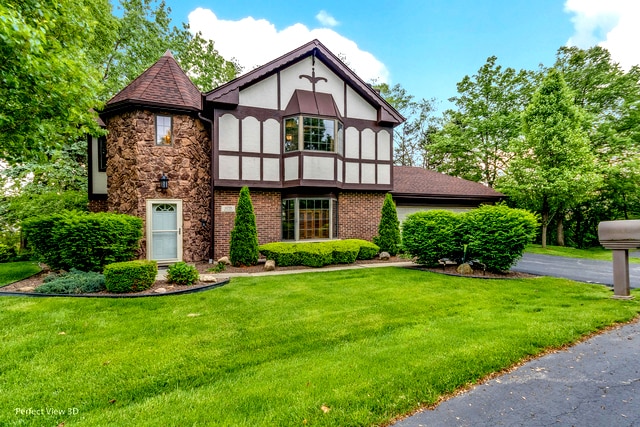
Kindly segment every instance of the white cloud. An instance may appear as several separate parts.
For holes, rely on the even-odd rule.
[[[376,80],[381,83],[389,83],[389,72],[385,65],[370,53],[360,49],[356,43],[327,28],[309,29],[303,24],[297,23],[281,30],[277,29],[274,24],[264,19],[257,19],[249,17],[234,21],[220,19],[210,9],[198,8],[189,14],[188,18],[191,30],[195,32],[201,31],[204,37],[213,40],[216,48],[221,55],[227,59],[235,58],[242,65],[245,73],[283,55],[312,40],[317,39],[336,55],[344,57],[352,69],[365,81]]]
[[[328,14],[325,10],[321,10],[316,16],[316,19],[324,26],[333,27],[338,25],[339,23],[334,17]]]
[[[640,38],[640,0],[567,0],[565,4],[565,11],[575,14],[572,19],[575,29],[575,34],[568,40],[567,44],[577,46],[581,48],[587,48],[597,44],[609,50],[614,61],[618,62],[622,68],[627,69],[634,65],[640,64],[640,49],[636,46]]]

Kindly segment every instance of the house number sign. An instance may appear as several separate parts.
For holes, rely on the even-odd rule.
[[[221,212],[226,213],[234,213],[235,211],[235,205],[222,205],[221,208]]]

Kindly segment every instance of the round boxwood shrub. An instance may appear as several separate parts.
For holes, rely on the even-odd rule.
[[[149,289],[155,281],[157,273],[157,261],[143,260],[132,261],[115,263],[107,265],[104,270],[105,282],[105,286],[108,291],[116,293],[137,292]]]
[[[530,212],[522,209],[514,209],[502,204],[497,205],[484,205],[477,209],[472,210],[461,215],[464,244],[468,243],[467,258],[476,259],[485,264],[488,270],[497,272],[508,271],[511,267],[522,255],[526,247],[535,238],[538,225],[537,217]]]
[[[187,264],[186,262],[181,261],[169,266],[167,273],[167,282],[174,283],[180,285],[191,285],[195,283],[199,280],[199,275],[197,270],[195,266]]]
[[[402,247],[405,252],[416,258],[418,263],[430,266],[438,266],[438,259],[445,258],[456,259],[462,257],[462,247],[459,230],[461,222],[459,215],[447,210],[432,210],[410,214],[403,223],[402,230]]]

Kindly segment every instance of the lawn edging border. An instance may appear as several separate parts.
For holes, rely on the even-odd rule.
[[[218,282],[195,288],[190,288],[173,291],[169,291],[164,293],[126,294],[47,294],[31,292],[3,292],[0,287],[0,296],[14,296],[37,297],[56,297],[89,298],[134,298],[157,297],[176,295],[180,295],[196,293],[221,287],[231,282],[229,277]]]

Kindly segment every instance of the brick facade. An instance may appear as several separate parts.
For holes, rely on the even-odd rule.
[[[190,262],[209,259],[211,225],[210,220],[211,191],[210,162],[211,145],[207,129],[200,120],[188,115],[172,115],[173,142],[172,146],[157,146],[155,142],[155,114],[146,110],[135,110],[110,117],[106,120],[109,131],[107,138],[107,153],[109,161],[107,166],[108,210],[137,216],[143,219],[146,227],[146,200],[151,199],[175,199],[182,200],[183,215],[182,222],[183,260]],[[164,192],[158,189],[160,176],[163,172],[169,179],[169,189]],[[146,229],[141,246],[141,259],[146,257]],[[200,219],[205,221],[204,227]]]
[[[338,235],[340,239],[355,238],[362,239],[371,241],[377,233],[380,220],[382,207],[386,193],[382,192],[340,192],[338,195]]]
[[[262,244],[281,240],[281,196],[280,192],[275,192],[250,190],[250,194],[256,218],[257,231],[259,244]],[[214,258],[218,259],[223,256],[228,256],[229,252],[231,230],[233,229],[235,218],[235,212],[222,212],[222,206],[236,206],[239,196],[239,190],[214,190],[214,197],[215,226],[214,233]]]
[[[106,199],[103,199],[99,200],[90,200],[88,204],[88,210],[95,213],[100,212],[104,212],[108,211],[108,203]]]

